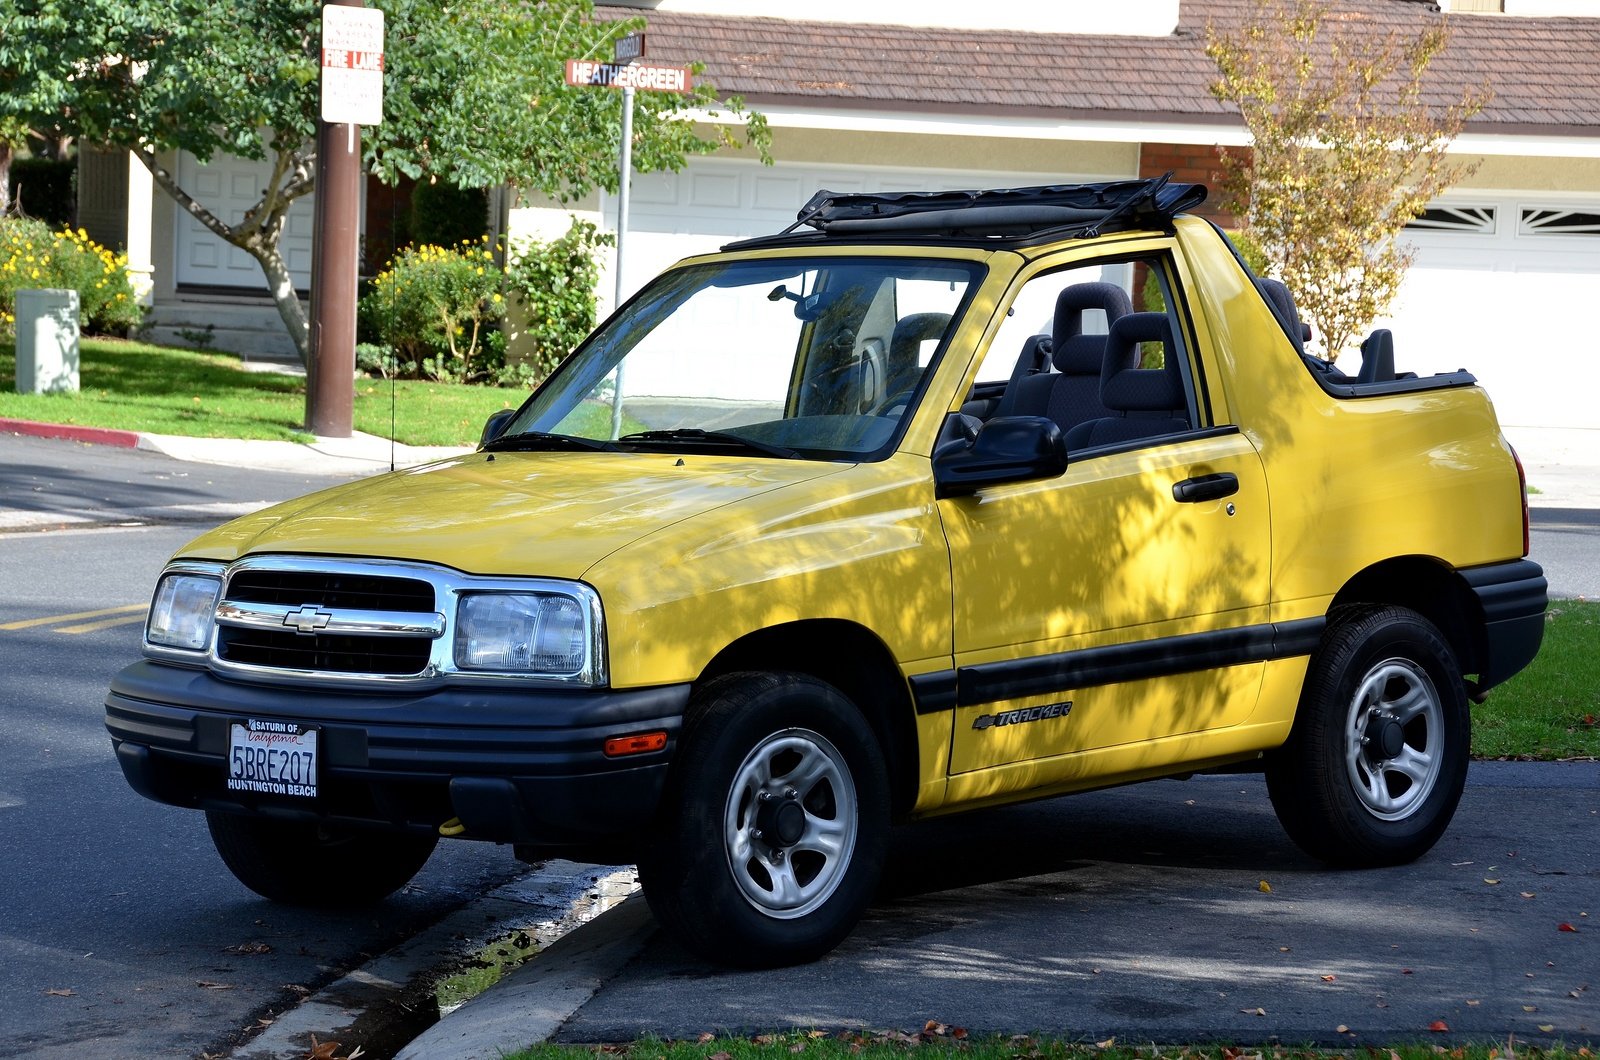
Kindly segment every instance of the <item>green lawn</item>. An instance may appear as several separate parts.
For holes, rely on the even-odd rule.
[[[1473,708],[1473,753],[1477,756],[1552,759],[1600,757],[1600,649],[1600,603],[1554,599],[1548,612],[1544,640],[1538,655],[1528,668],[1491,692],[1486,702]]]
[[[748,1038],[702,1036],[696,1043],[646,1039],[628,1043],[593,1046],[536,1045],[508,1056],[506,1060],[791,1060],[795,1055],[815,1060],[904,1060],[909,1056],[960,1058],[964,1060],[1351,1060],[1351,1056],[1404,1060],[1492,1060],[1517,1056],[1525,1060],[1579,1060],[1593,1056],[1588,1046],[1560,1046],[1544,1049],[1521,1042],[1457,1046],[1449,1049],[1424,1039],[1438,1036],[1422,1025],[1407,1042],[1356,1045],[1353,1034],[1351,1050],[1341,1051],[1275,1045],[1245,1049],[1223,1045],[1138,1045],[1118,1043],[1114,1038],[1099,1043],[1069,1041],[1021,1034],[1009,1036],[969,1036],[965,1030],[930,1021],[923,1030],[825,1033],[821,1031],[763,1034]]]
[[[15,393],[14,346],[0,343],[0,417],[191,436],[304,441],[305,383],[303,377],[241,371],[238,358],[113,339],[85,338],[80,345],[80,393],[37,395]],[[486,417],[496,410],[519,405],[526,391],[402,380],[394,384],[394,424],[396,440],[411,445],[475,445]],[[390,383],[362,378],[355,383],[354,427],[363,432],[388,437],[390,429]]]

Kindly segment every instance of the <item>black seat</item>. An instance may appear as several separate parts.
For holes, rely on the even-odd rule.
[[[886,377],[881,395],[885,406],[890,406],[904,401],[921,378],[922,368],[920,353],[924,342],[941,339],[950,324],[951,314],[938,312],[912,313],[898,320],[891,333],[887,358]]]
[[[1373,331],[1360,347],[1362,362],[1356,381],[1360,383],[1387,382],[1396,380],[1393,339],[1390,330],[1381,328]]]
[[[1065,436],[1069,451],[1187,431],[1190,426],[1178,352],[1174,345],[1168,319],[1164,313],[1134,313],[1119,318],[1112,324],[1106,343],[1100,398],[1110,414],[1073,427]],[[1143,369],[1136,367],[1141,343],[1161,342],[1165,359],[1161,368]]]
[[[1084,334],[1084,312],[1095,308],[1103,311],[1108,325],[1132,312],[1131,300],[1123,288],[1113,283],[1093,282],[1072,285],[1058,294],[1050,336],[1032,336],[1024,347],[996,414],[1048,416],[1066,432],[1078,424],[1111,414],[1101,401],[1101,380],[1106,354],[1106,334]],[[1136,359],[1128,362],[1128,368],[1137,363]]]
[[[1256,277],[1255,285],[1284,328],[1298,353],[1305,354],[1305,344],[1311,340],[1310,327],[1301,321],[1291,293],[1287,285],[1276,279]]]

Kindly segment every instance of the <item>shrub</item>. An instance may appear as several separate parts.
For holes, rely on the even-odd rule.
[[[20,289],[53,288],[77,290],[80,303],[80,327],[89,332],[123,332],[138,325],[143,314],[128,276],[126,255],[116,254],[92,241],[82,229],[52,230],[42,222],[26,219],[0,219],[0,323],[9,331],[14,326],[15,292]]]
[[[369,292],[362,300],[361,312],[375,324],[378,342],[394,350],[400,376],[423,377],[449,382],[481,381],[492,377],[498,365],[487,360],[495,348],[487,338],[506,308],[500,290],[504,277],[485,238],[447,248],[432,244],[402,249],[373,281]]]
[[[595,258],[596,248],[612,243],[612,236],[600,234],[594,224],[574,218],[568,233],[550,243],[522,242],[513,245],[506,271],[508,294],[521,306],[525,323],[520,338],[524,344],[516,363],[502,372],[503,382],[527,385],[540,382],[595,328],[597,304],[596,291],[600,270]]]

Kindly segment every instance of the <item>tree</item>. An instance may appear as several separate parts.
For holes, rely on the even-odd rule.
[[[53,121],[87,142],[128,149],[151,171],[155,182],[206,228],[259,261],[278,311],[304,363],[309,361],[308,323],[279,247],[289,207],[314,189],[321,7],[317,0],[76,0],[67,11],[60,0],[25,0],[0,13],[0,37],[21,60],[0,51],[0,95],[21,120]],[[386,17],[385,122],[363,130],[364,161],[380,179],[437,178],[468,188],[508,182],[563,200],[598,188],[614,190],[621,93],[566,88],[563,79],[565,57],[610,58],[613,38],[640,25],[639,20],[595,22],[590,0],[379,0]],[[718,101],[714,86],[701,82],[691,96],[640,92],[636,109],[634,161],[640,171],[681,168],[687,156],[735,142],[726,130],[704,139],[685,116],[690,107],[744,113],[741,100]],[[164,152],[186,150],[204,162],[220,151],[272,163],[259,200],[236,221],[217,215],[161,163]],[[765,152],[766,125],[750,113],[745,135]]]
[[[1395,238],[1441,191],[1470,173],[1474,167],[1446,162],[1446,147],[1488,100],[1488,86],[1466,91],[1445,108],[1430,107],[1424,97],[1424,74],[1449,40],[1445,20],[1434,20],[1416,36],[1359,31],[1359,22],[1330,20],[1327,0],[1256,0],[1253,20],[1229,34],[1207,26],[1206,51],[1220,73],[1211,90],[1216,99],[1237,105],[1254,141],[1252,153],[1219,152],[1229,208],[1241,216],[1295,296],[1330,362],[1353,344],[1396,295],[1413,254]]]

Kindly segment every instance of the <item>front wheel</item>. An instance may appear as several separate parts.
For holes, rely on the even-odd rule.
[[[1433,846],[1452,818],[1464,786],[1469,754],[1470,717],[1462,678],[1451,649],[1435,627],[1419,614],[1397,606],[1346,611],[1335,615],[1309,668],[1291,737],[1267,762],[1268,791],[1284,829],[1303,850],[1330,863],[1354,866],[1394,865],[1414,860]]]
[[[889,795],[886,767],[874,733],[854,705],[832,686],[808,676],[747,673],[712,680],[691,705],[656,835],[639,861],[640,879],[647,900],[658,921],[691,949],[714,962],[745,967],[772,967],[815,959],[833,948],[849,933],[865,910],[880,877],[887,841]]]
[[[405,885],[421,869],[436,845],[439,837],[348,829],[308,822],[275,820],[207,810],[207,823],[215,848],[230,871],[249,889],[275,902],[314,907],[350,907],[374,904]]]

